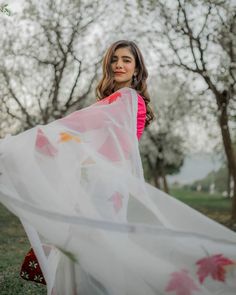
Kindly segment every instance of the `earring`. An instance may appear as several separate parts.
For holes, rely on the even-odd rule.
[[[137,83],[137,76],[135,75],[133,75],[133,84],[136,85]]]

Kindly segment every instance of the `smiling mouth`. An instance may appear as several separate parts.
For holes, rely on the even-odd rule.
[[[124,72],[114,72],[115,75],[119,75],[126,74]]]

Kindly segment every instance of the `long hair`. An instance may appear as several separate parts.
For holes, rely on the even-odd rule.
[[[121,40],[112,44],[108,49],[104,57],[102,67],[103,72],[103,76],[101,80],[98,84],[96,88],[96,93],[98,100],[100,100],[110,95],[115,91],[115,87],[114,74],[111,67],[112,59],[115,52],[118,48],[124,48],[124,47],[128,48],[133,55],[135,59],[136,68],[137,70],[137,74],[136,79],[133,79],[131,86],[134,89],[142,96],[145,102],[146,108],[146,118],[145,127],[149,125],[152,120],[154,119],[154,115],[152,110],[149,105],[150,101],[150,97],[147,90],[147,85],[146,81],[148,76],[148,73],[144,61],[143,57],[139,49],[133,41]]]

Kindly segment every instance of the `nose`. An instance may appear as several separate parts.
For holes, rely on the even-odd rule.
[[[116,65],[116,67],[117,69],[122,68],[123,64],[122,66],[122,61],[121,60],[117,60]]]

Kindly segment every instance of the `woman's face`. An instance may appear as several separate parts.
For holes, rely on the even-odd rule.
[[[115,85],[115,90],[119,89],[123,87],[127,87],[131,86],[133,76],[136,75],[136,68],[135,59],[128,47],[124,47],[122,48],[118,48],[114,53],[113,58],[112,56],[111,66],[114,77]]]

